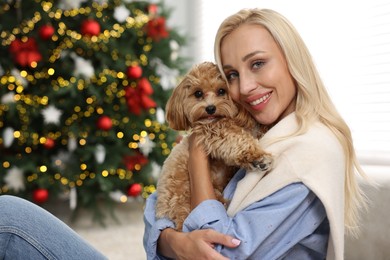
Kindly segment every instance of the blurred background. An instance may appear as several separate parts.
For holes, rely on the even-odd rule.
[[[63,220],[112,259],[145,259],[142,246],[142,212],[144,199],[155,190],[155,186],[162,163],[180,137],[180,133],[173,132],[167,127],[164,117],[165,104],[172,90],[185,72],[194,64],[206,60],[213,61],[213,42],[216,31],[223,19],[242,8],[271,8],[285,15],[297,28],[311,52],[325,84],[337,107],[351,128],[359,158],[368,175],[380,185],[376,188],[364,187],[372,202],[363,222],[362,239],[347,239],[346,259],[390,259],[390,250],[387,246],[390,238],[390,223],[387,213],[390,207],[390,0],[365,1],[253,0],[230,1],[182,0],[178,1],[86,0],[1,0],[0,7],[0,195],[10,194],[26,198],[44,207]]]

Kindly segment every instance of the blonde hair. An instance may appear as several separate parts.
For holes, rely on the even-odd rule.
[[[346,161],[345,188],[345,226],[347,230],[355,234],[358,229],[359,214],[360,210],[366,206],[366,198],[358,185],[357,176],[366,177],[358,162],[354,149],[351,132],[349,128],[338,112],[330,98],[316,68],[311,56],[305,44],[299,34],[290,22],[284,17],[275,11],[267,9],[244,9],[229,17],[223,22],[219,28],[216,36],[214,49],[216,61],[220,70],[223,74],[220,45],[224,37],[243,24],[255,24],[260,25],[267,29],[272,36],[286,58],[289,70],[296,83],[297,89],[296,115],[299,125],[299,129],[294,135],[305,133],[312,122],[319,120],[329,128],[335,135],[342,145],[344,150]]]

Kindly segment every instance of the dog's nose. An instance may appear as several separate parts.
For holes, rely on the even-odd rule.
[[[206,107],[206,112],[210,115],[214,114],[216,110],[216,107],[214,105],[210,105]]]

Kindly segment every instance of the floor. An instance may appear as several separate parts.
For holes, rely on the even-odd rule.
[[[143,201],[134,200],[125,204],[117,204],[114,211],[117,221],[110,217],[107,217],[105,221],[105,227],[96,222],[92,221],[91,213],[87,212],[81,212],[75,221],[71,221],[71,211],[69,210],[67,205],[51,205],[47,207],[51,212],[65,222],[84,238],[92,244],[96,248],[111,260],[145,260],[146,258],[142,243],[142,239],[144,230],[143,215]]]

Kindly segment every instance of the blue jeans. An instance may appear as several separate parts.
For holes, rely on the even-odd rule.
[[[15,260],[22,259],[70,259],[74,260],[81,259],[85,260],[92,259],[107,259],[64,223],[54,216],[40,207],[26,200],[12,196],[4,195],[0,197],[0,259],[11,259]]]

